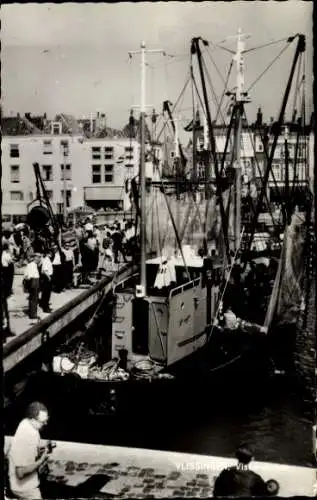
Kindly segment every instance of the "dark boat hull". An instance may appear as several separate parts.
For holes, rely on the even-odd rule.
[[[33,395],[38,394],[38,398],[45,402],[45,398],[52,402],[52,394],[54,401],[54,408],[70,415],[129,416],[133,415],[140,416],[164,414],[166,411],[170,412],[173,408],[178,411],[181,407],[185,408],[189,401],[193,404],[195,400],[200,401],[210,393],[223,392],[236,386],[241,395],[248,386],[255,381],[259,384],[272,374],[272,366],[266,347],[267,343],[265,337],[253,337],[240,331],[218,331],[213,333],[209,343],[203,348],[188,358],[176,364],[167,371],[174,378],[131,378],[126,381],[115,381],[88,379],[82,379],[76,374],[69,374],[63,375],[51,372],[43,372],[34,379]]]

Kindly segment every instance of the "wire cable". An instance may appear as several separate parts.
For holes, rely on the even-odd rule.
[[[280,39],[276,41],[269,42],[265,44],[255,47],[248,49],[243,51],[243,54],[249,53],[253,51],[261,49],[275,44],[280,43],[283,41],[287,41],[289,37],[285,37],[287,38]]]
[[[253,82],[249,87],[246,92],[249,93],[250,91],[254,86],[264,75],[273,65],[282,55],[287,49],[290,45],[289,44],[285,46],[281,51],[273,60],[267,67]]]
[[[207,53],[211,61],[211,62],[215,68],[223,84],[225,85],[225,80],[218,67],[212,57],[209,50],[207,49],[202,53]]]

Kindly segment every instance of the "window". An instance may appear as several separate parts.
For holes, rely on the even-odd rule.
[[[174,158],[175,153],[173,152],[175,151],[171,151],[170,153],[170,157],[173,158]]]
[[[62,124],[59,122],[52,122],[51,126],[51,130],[53,135],[60,135],[62,132]]]
[[[105,159],[113,159],[113,154],[105,154]]]
[[[62,151],[62,153],[64,157],[69,155],[69,142],[66,140],[62,140],[60,143]]]
[[[13,158],[18,158],[19,156],[19,145],[17,144],[10,144],[10,157]]]
[[[71,205],[71,190],[66,190],[66,206],[68,209]],[[61,190],[61,197],[63,201],[64,204],[64,190]]]
[[[10,194],[11,201],[23,201],[24,198],[23,193],[22,191],[11,191]]]
[[[48,154],[52,154],[52,141],[50,140],[44,140],[43,143],[43,153],[44,155]]]
[[[133,159],[133,155],[126,155],[126,157],[125,158],[129,160],[132,160]]]
[[[105,153],[113,153],[113,147],[105,147],[104,150],[105,148]]]
[[[53,198],[53,191],[51,190],[46,190],[46,193],[49,200],[52,200]]]
[[[126,164],[125,166],[130,169],[131,168],[135,167],[134,166],[134,164]]]
[[[278,163],[273,163],[272,166],[273,171],[275,179],[275,180],[280,181],[282,177],[281,174],[281,165]]]
[[[71,180],[71,166],[70,164],[66,164],[66,174],[65,179],[67,180]],[[61,180],[64,180],[64,166],[62,163],[61,168]]]
[[[92,158],[95,159],[101,159],[101,148],[99,147],[92,147]]]
[[[258,151],[261,152],[263,151],[263,144],[259,143],[258,146]]]
[[[105,182],[113,182],[113,165],[105,165]]]
[[[133,152],[133,147],[125,147],[125,152]]]
[[[45,181],[52,181],[53,179],[52,169],[52,165],[42,165],[43,179]]]
[[[101,183],[101,165],[99,164],[95,164],[97,165],[92,165],[92,183]]]
[[[20,174],[19,165],[11,165],[10,170],[11,168],[11,183],[19,183],[20,181]]]

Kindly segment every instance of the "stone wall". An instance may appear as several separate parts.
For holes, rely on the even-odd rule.
[[[307,274],[304,287],[305,299],[305,303],[298,322],[295,349],[294,363],[297,376],[304,393],[305,400],[309,403],[313,403],[316,399],[316,239],[312,226],[309,237],[310,241],[310,246],[307,258]]]

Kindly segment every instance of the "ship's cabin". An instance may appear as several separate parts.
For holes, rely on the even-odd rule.
[[[196,286],[200,282],[197,280],[202,279],[202,285],[204,286],[203,279],[206,274],[206,270],[211,268],[206,264],[206,260],[199,256],[194,255],[184,261],[181,256],[169,258],[159,257],[148,259],[146,263],[146,283],[147,287],[146,292],[146,296],[162,296],[168,297],[172,290],[194,281]],[[140,282],[140,274],[135,274],[116,286],[116,293],[120,292],[135,293],[136,287]],[[213,261],[212,268],[212,281],[215,285],[219,284],[222,270],[222,263]],[[160,273],[164,276],[160,279],[159,277]]]
[[[161,257],[149,259],[146,263],[146,274],[147,286],[145,297],[138,297],[136,291],[140,281],[139,273],[135,274],[116,286],[115,291],[116,301],[113,319],[112,338],[112,358],[118,357],[120,350],[127,350],[129,361],[137,359],[140,355],[168,366],[186,357],[204,345],[206,341],[206,326],[214,316],[217,299],[222,268],[221,263],[193,255],[185,263],[182,257],[175,257],[168,259]]]

